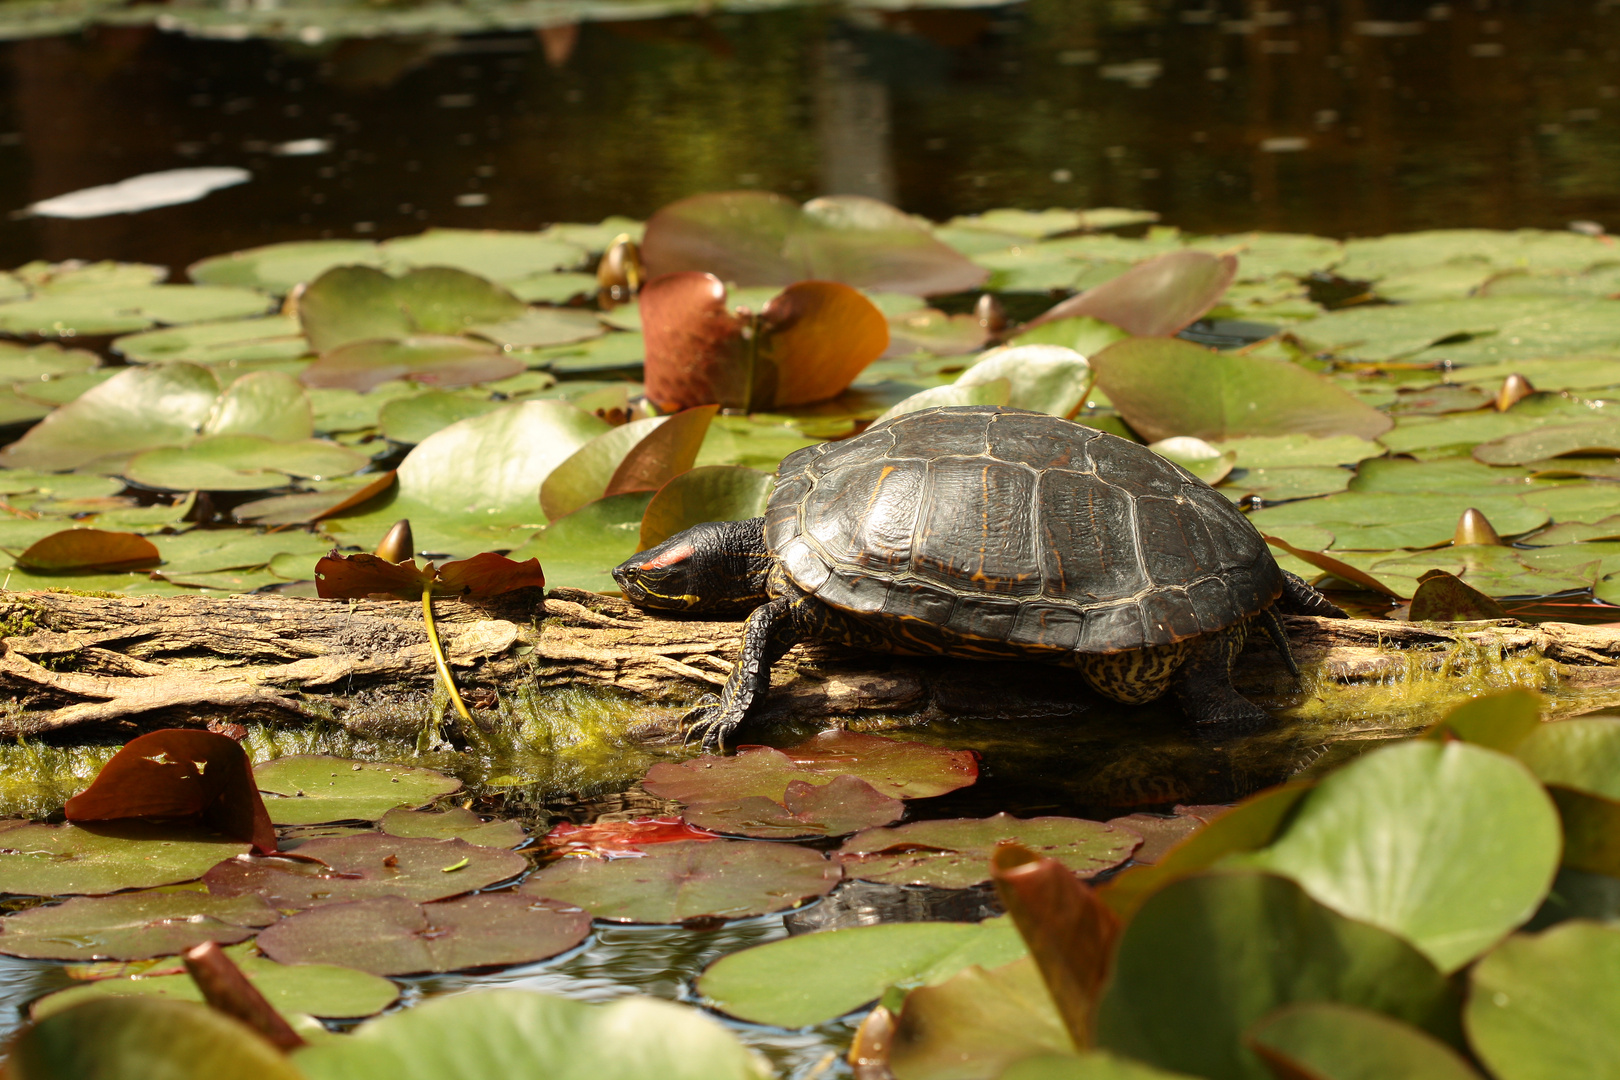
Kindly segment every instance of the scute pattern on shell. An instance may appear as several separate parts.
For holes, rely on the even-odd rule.
[[[807,448],[784,459],[766,515],[766,540],[792,583],[831,606],[877,624],[912,623],[918,640],[986,648],[987,653],[1111,653],[1173,643],[1225,628],[1261,611],[1282,592],[1282,576],[1262,538],[1239,510],[1203,482],[1138,444],[1049,415],[994,407],[945,407],[904,415],[851,439]]]

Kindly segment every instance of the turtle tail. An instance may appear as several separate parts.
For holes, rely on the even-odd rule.
[[[1301,678],[1301,673],[1291,651],[1290,644],[1277,612],[1277,604],[1263,610],[1258,617],[1263,628],[1280,655],[1290,673],[1297,682]]]

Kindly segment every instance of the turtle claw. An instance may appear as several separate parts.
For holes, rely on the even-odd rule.
[[[725,709],[719,696],[707,694],[699,699],[699,703],[682,715],[679,721],[682,732],[682,748],[686,746],[696,738],[705,752],[724,751],[723,738],[736,725],[735,721],[728,722],[725,718]]]

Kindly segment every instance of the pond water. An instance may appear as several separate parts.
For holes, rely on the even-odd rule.
[[[281,26],[287,40],[204,40],[142,24],[0,43],[0,210],[158,169],[203,165],[247,167],[253,181],[186,206],[89,221],[0,219],[0,266],[38,258],[114,258],[182,265],[206,255],[282,239],[411,234],[429,225],[518,229],[625,214],[639,217],[692,192],[753,187],[806,197],[831,192],[870,194],[936,219],[998,207],[1117,205],[1155,210],[1192,231],[1287,230],[1339,236],[1450,226],[1563,228],[1571,220],[1620,221],[1620,6],[1583,0],[1404,2],[1036,0],[1023,4],[886,11],[813,6],[470,35],[433,34],[336,39],[316,24]]]

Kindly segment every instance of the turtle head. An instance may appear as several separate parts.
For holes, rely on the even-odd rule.
[[[728,616],[739,616],[768,601],[767,580],[774,561],[763,538],[763,517],[739,522],[710,522],[696,525],[625,561],[611,572],[627,600],[642,610]]]

